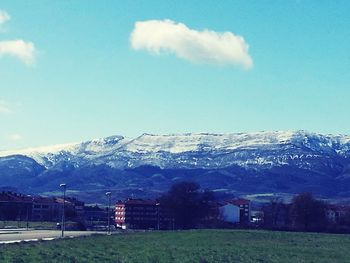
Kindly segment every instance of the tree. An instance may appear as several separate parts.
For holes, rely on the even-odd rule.
[[[306,231],[311,230],[320,230],[326,223],[326,208],[327,206],[325,202],[318,200],[313,197],[311,193],[301,193],[293,198],[290,210],[290,216],[293,223],[294,227],[299,228]]]
[[[176,226],[185,229],[192,228],[202,219],[207,216],[211,213],[210,203],[214,198],[212,192],[207,190],[205,191],[200,191],[200,185],[194,182],[185,182],[187,181],[174,184],[166,194],[160,198],[160,202],[163,207],[167,209],[170,214],[174,217]]]
[[[347,212],[339,216],[338,221],[337,219],[338,223],[338,224],[350,227],[350,211],[347,211]]]
[[[288,212],[286,204],[284,204],[281,198],[277,197],[271,199],[269,203],[265,204],[262,209],[264,213],[264,225],[268,227],[272,227],[272,228],[284,226],[287,224],[288,218]]]

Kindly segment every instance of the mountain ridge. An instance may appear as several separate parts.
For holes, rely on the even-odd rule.
[[[124,140],[124,143],[112,150],[118,150],[118,148],[126,147],[126,150],[133,152],[158,152],[162,151],[166,152],[177,153],[188,152],[198,150],[193,148],[195,145],[190,148],[173,150],[173,149],[164,150],[164,144],[159,146],[156,150],[148,148],[148,150],[138,150],[137,145],[132,145],[130,148],[130,144],[136,143],[143,140],[145,137],[162,139],[165,138],[181,138],[215,137],[221,137],[225,138],[234,137],[240,139],[237,146],[229,145],[228,151],[230,150],[247,147],[252,147],[253,145],[257,145],[261,146],[265,144],[262,140],[254,143],[254,137],[264,135],[266,136],[263,138],[270,140],[268,144],[272,145],[271,138],[275,140],[275,143],[284,144],[282,143],[292,142],[295,137],[299,138],[302,136],[306,138],[312,136],[316,136],[320,138],[336,141],[340,144],[344,144],[345,145],[350,143],[350,135],[337,135],[325,134],[311,133],[301,130],[293,132],[289,131],[285,132],[281,131],[276,131],[272,132],[268,131],[245,133],[226,133],[222,134],[218,133],[194,133],[172,134],[159,135],[153,134],[145,133],[135,138],[128,138],[118,135],[95,139],[89,141],[85,141],[81,143],[70,143],[28,148],[15,150],[8,150],[0,151],[0,157],[3,157],[11,155],[22,155],[34,157],[35,154],[55,154],[61,152],[71,152],[76,153],[77,147],[85,145],[91,146],[95,144],[97,146],[103,144],[107,145],[112,141],[120,142]],[[253,143],[248,144],[243,142],[251,141],[253,137]],[[241,138],[238,137],[246,137],[245,140]],[[275,137],[270,135],[278,135]],[[350,149],[350,145],[346,148]],[[218,141],[215,142],[219,145]]]
[[[35,148],[13,151],[0,151],[0,178],[5,179],[0,183],[0,187],[15,186],[10,174],[18,174],[28,184],[18,183],[25,191],[48,192],[53,191],[59,181],[69,182],[72,188],[81,194],[84,190],[95,189],[116,188],[121,195],[135,194],[147,196],[166,191],[171,184],[180,180],[193,180],[198,182],[204,187],[214,190],[225,189],[226,193],[234,194],[241,193],[247,194],[270,193],[296,193],[300,191],[310,191],[320,195],[337,198],[350,197],[350,191],[346,189],[350,184],[350,135],[326,135],[301,131],[291,132],[267,131],[265,132],[220,134],[204,133],[192,133],[163,135],[143,134],[135,138],[128,138],[118,135],[77,143]],[[18,156],[25,156],[28,167],[23,167],[23,160]],[[8,161],[10,155],[12,160]],[[15,163],[18,159],[17,167]]]

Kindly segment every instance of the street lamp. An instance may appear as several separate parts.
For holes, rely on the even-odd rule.
[[[65,201],[66,189],[67,185],[65,183],[61,183],[63,184],[59,184],[61,185],[59,186],[63,188],[63,203],[62,220],[61,231],[61,235],[62,239],[64,237],[65,223]]]
[[[32,197],[29,195],[28,194],[28,199],[29,197],[31,201],[29,201],[29,203],[27,205],[27,209],[26,213],[27,211],[26,220],[26,229],[29,230],[29,208],[31,208],[31,211],[33,211],[34,199],[34,197]],[[31,212],[31,218],[33,213],[33,212]]]
[[[108,197],[108,206],[107,210],[108,218],[108,230],[107,235],[110,235],[111,234],[110,225],[110,210],[111,196],[111,192],[106,192],[106,196]]]
[[[160,211],[159,207],[160,209],[160,203],[157,202],[156,204],[157,210],[157,230],[160,230],[160,214],[158,213],[160,213],[159,209]]]

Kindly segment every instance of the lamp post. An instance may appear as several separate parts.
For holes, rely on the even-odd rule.
[[[27,203],[26,210],[26,229],[28,232],[29,228],[29,206]]]
[[[29,201],[26,207],[26,229],[28,232],[29,228],[29,207],[33,208],[31,207],[33,207],[34,199],[33,197],[29,197],[31,196],[29,195],[26,197],[31,198],[31,203],[30,201]]]
[[[106,196],[108,197],[108,206],[107,210],[108,218],[108,228],[107,235],[110,235],[111,234],[110,225],[110,210],[111,196],[111,192],[106,192]]]
[[[157,230],[160,230],[160,214],[158,213],[160,213],[159,209],[160,211],[159,207],[160,209],[160,203],[157,202],[156,204],[157,210]]]
[[[63,199],[62,214],[62,218],[61,231],[61,235],[62,239],[64,237],[65,223],[65,203],[66,189],[67,185],[63,183],[59,185],[61,186],[60,187],[64,188],[63,189]]]

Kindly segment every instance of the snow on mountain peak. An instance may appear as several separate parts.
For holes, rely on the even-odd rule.
[[[241,151],[248,150],[279,149],[283,145],[290,144],[301,148],[305,147],[320,152],[335,152],[339,154],[347,154],[350,150],[350,136],[340,135],[335,136],[331,135],[323,135],[301,131],[294,132],[290,131],[285,132],[279,131],[260,131],[262,132],[222,134],[204,133],[190,133],[162,135],[144,134],[134,139],[126,138],[122,136],[113,136],[84,142],[35,148],[13,151],[4,151],[0,152],[0,157],[11,155],[24,155],[33,158],[39,163],[47,167],[62,161],[68,161],[76,165],[87,163],[106,163],[109,165],[124,166],[126,162],[128,166],[136,166],[143,163],[152,164],[158,164],[162,162],[170,162],[169,154],[177,155],[194,152],[201,153],[231,153],[237,150]],[[254,162],[263,157],[259,156],[254,157]],[[192,159],[185,162],[197,162]],[[180,157],[176,162],[183,162]]]
[[[150,152],[161,152],[178,153],[202,150],[230,150],[243,147],[252,147],[258,145],[284,143],[290,140],[294,134],[293,132],[258,132],[254,133],[245,133],[223,134],[197,133],[192,134],[190,133],[180,134],[160,135],[144,134],[137,138],[131,141],[126,145],[126,149],[131,152],[137,152],[141,153]]]
[[[69,143],[65,144],[59,144],[47,146],[29,148],[13,150],[8,150],[0,151],[0,157],[8,156],[13,155],[23,155],[30,156],[34,154],[38,154],[57,153],[61,151],[72,151],[75,147],[79,145],[79,143]]]
[[[129,141],[125,138],[125,137],[117,135],[115,136],[111,136],[103,138],[95,139],[85,142],[81,144],[80,151],[84,151],[93,152],[97,153],[103,151],[109,151],[120,147],[121,142]]]

